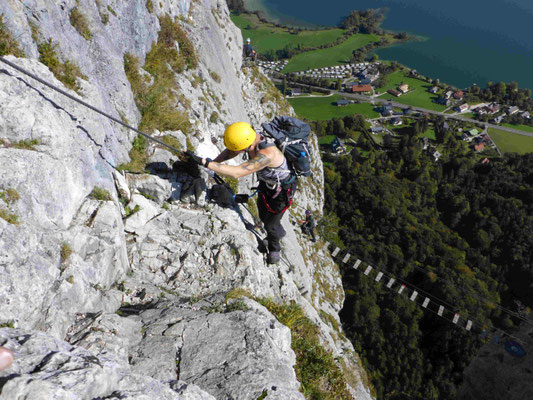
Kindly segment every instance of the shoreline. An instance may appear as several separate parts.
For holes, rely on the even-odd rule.
[[[243,0],[246,12],[251,13],[260,13],[264,19],[271,23],[275,24],[279,24],[287,27],[296,28],[325,28],[336,27],[334,26],[325,25],[321,25],[314,23],[308,22],[288,15],[280,14],[277,16],[275,12],[271,9],[265,6],[262,0]],[[288,21],[294,21],[292,23]]]

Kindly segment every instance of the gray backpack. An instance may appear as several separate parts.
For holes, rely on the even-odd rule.
[[[298,176],[309,176],[312,174],[311,167],[311,158],[308,145],[308,140],[311,129],[308,124],[294,117],[283,116],[279,116],[274,118],[271,122],[262,124],[263,130],[266,136],[273,138],[277,147],[283,152],[289,164],[292,174]]]

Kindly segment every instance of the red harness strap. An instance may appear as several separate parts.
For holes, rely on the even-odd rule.
[[[279,212],[275,212],[270,206],[266,200],[266,196],[261,191],[260,193],[264,203],[268,211],[274,214],[280,214],[286,211],[292,204],[293,199],[291,195],[290,197],[291,190],[289,187],[287,190],[287,197],[289,200],[289,201],[288,205]]]

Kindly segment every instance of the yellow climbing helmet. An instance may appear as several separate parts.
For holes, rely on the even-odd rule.
[[[254,141],[256,137],[256,132],[249,123],[243,122],[237,122],[228,126],[225,131],[224,136],[224,143],[226,147],[230,150],[234,151],[238,151],[243,150],[250,146]]]

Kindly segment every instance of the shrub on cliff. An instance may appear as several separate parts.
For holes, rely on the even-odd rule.
[[[8,31],[6,26],[4,22],[3,23],[4,14],[0,14],[0,56],[11,54],[17,57],[24,57],[24,52],[20,49],[18,44],[12,34]]]

